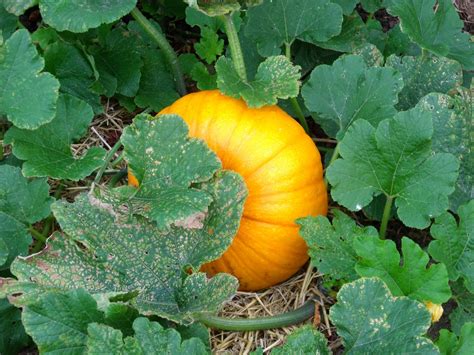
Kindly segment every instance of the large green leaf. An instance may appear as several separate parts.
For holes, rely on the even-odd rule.
[[[300,234],[306,242],[309,248],[308,252],[311,259],[311,263],[321,272],[335,279],[343,279],[351,281],[358,277],[354,269],[357,260],[357,256],[353,247],[353,242],[355,237],[361,235],[366,235],[378,238],[378,231],[372,227],[361,227],[357,226],[354,220],[339,210],[333,209],[333,213],[332,226],[327,218],[322,216],[312,217],[311,216],[297,220],[297,222],[300,226]]]
[[[2,4],[8,12],[9,12],[18,16],[22,15],[26,10],[32,7],[37,4],[39,0],[2,0]]]
[[[429,50],[438,55],[450,58],[456,60],[461,63],[466,70],[474,70],[474,44],[470,39],[469,33],[462,33],[463,24],[451,0],[388,0],[388,9],[391,14],[400,18],[402,31],[409,35],[411,39],[423,48]]]
[[[268,105],[273,105],[277,104],[279,98],[285,99],[291,97],[296,97],[299,92],[300,83],[299,81],[301,68],[292,64],[285,56],[280,55],[268,58],[259,65],[254,80],[250,81],[245,81],[240,78],[231,60],[223,56],[219,58],[216,64],[216,70],[218,75],[217,84],[220,91],[229,96],[236,98],[243,98],[249,107],[256,108]]]
[[[436,260],[445,264],[451,280],[456,280],[461,276],[464,278],[466,287],[474,294],[474,200],[471,200],[468,204],[461,206],[458,211],[459,219],[459,226],[456,222],[454,216],[447,212],[437,218],[436,219],[430,230],[432,237],[435,238],[430,244],[428,249],[431,256]]]
[[[256,43],[260,54],[265,57],[281,54],[281,46],[285,45],[289,46],[297,39],[310,43],[323,42],[340,33],[342,21],[342,13],[341,8],[337,5],[332,3],[328,0],[274,0],[265,2],[260,6],[254,7],[248,10],[248,24],[245,28],[245,34]]]
[[[326,338],[312,326],[307,325],[293,331],[285,340],[285,344],[272,350],[272,355],[301,354],[306,354],[329,355],[330,351],[328,347]]]
[[[423,304],[405,297],[393,297],[384,283],[379,278],[362,278],[351,283],[345,284],[340,290],[337,296],[337,302],[330,310],[330,318],[342,339],[347,354],[370,354],[375,352],[379,354],[398,354],[405,353],[428,354],[438,354],[437,349],[431,341],[423,336],[430,326],[430,314]]]
[[[14,15],[7,12],[4,8],[0,2],[0,46],[2,43],[2,37],[4,41],[10,37],[15,31],[18,26],[18,20],[17,16]]]
[[[173,328],[165,329],[157,322],[151,322],[147,318],[137,318],[133,323],[133,328],[136,336],[124,338],[121,332],[105,325],[95,323],[89,324],[88,329],[87,350],[87,354],[94,354],[101,355],[106,353],[111,355],[128,354],[197,354],[208,354],[205,347],[204,343],[197,338],[187,339],[181,342],[181,335]]]
[[[208,208],[212,200],[212,194],[196,188],[191,185],[208,181],[221,166],[220,160],[206,145],[202,140],[188,138],[189,129],[185,123],[179,116],[171,115],[162,116],[158,119],[145,115],[135,117],[133,124],[125,129],[121,139],[124,146],[124,152],[129,168],[140,184],[129,203],[133,211],[154,220],[159,228],[165,229],[171,224],[185,226],[192,228],[201,228]]]
[[[418,244],[406,237],[402,237],[402,245],[403,263],[400,262],[400,257],[394,241],[364,236],[358,236],[354,242],[354,248],[359,258],[355,267],[358,274],[365,277],[376,276],[382,279],[387,285],[394,296],[406,296],[423,302],[430,301],[436,304],[440,304],[448,301],[451,295],[447,270],[444,264],[433,264],[426,268],[429,261],[429,257],[427,253],[422,250]]]
[[[23,169],[24,176],[47,176],[59,179],[79,180],[89,175],[103,164],[105,153],[104,149],[97,147],[90,148],[82,157],[78,158],[73,156],[70,145],[85,134],[93,118],[93,113],[91,107],[83,101],[68,95],[61,95],[58,101],[58,106],[56,116],[53,121],[33,131],[19,129],[14,127],[9,130],[5,137],[5,142],[13,145],[13,153],[19,158],[24,160]]]
[[[45,22],[59,31],[86,32],[88,29],[97,27],[104,23],[110,23],[117,20],[126,15],[135,7],[137,0],[77,0],[73,1],[67,0],[40,0],[40,11]]]
[[[359,1],[360,0],[332,0],[333,3],[337,4],[342,8],[344,15],[350,15],[353,11]]]
[[[4,355],[16,355],[29,344],[29,338],[25,331],[21,321],[21,310],[11,305],[7,299],[0,299],[0,353]]]
[[[0,270],[7,269],[17,255],[26,255],[28,252],[28,247],[32,240],[26,225],[37,222],[46,217],[50,214],[50,205],[53,199],[49,195],[49,186],[45,179],[39,179],[28,181],[21,173],[19,168],[3,164],[0,168],[0,256]]]
[[[369,204],[374,197],[382,194],[395,200],[398,216],[405,225],[417,228],[425,228],[430,224],[431,218],[442,214],[448,208],[448,197],[454,190],[454,185],[458,175],[459,164],[453,155],[445,153],[434,154],[431,149],[431,138],[434,131],[430,114],[417,108],[407,111],[398,113],[393,119],[382,121],[376,129],[367,121],[359,120],[351,126],[340,144],[340,153],[343,159],[336,160],[327,170],[327,179],[333,187],[331,193],[335,200],[351,210],[359,210]]]
[[[0,48],[0,80],[1,84],[0,97],[0,114],[5,114],[15,126],[27,129],[34,129],[52,120],[54,117],[58,95],[59,83],[51,74],[41,72],[44,67],[44,63],[32,42],[27,30],[22,29],[15,32]]]
[[[316,120],[329,136],[342,139],[350,125],[361,118],[375,125],[387,118],[391,118],[396,112],[394,106],[397,102],[397,96],[403,85],[402,76],[390,68],[367,67],[363,58],[359,56],[348,55],[342,57],[334,62],[332,66],[324,65],[317,66],[313,71],[309,80],[303,87],[302,94],[306,105],[310,111],[318,113]]]
[[[462,67],[458,62],[446,58],[431,56],[426,58],[409,56],[399,57],[392,55],[386,60],[386,66],[390,66],[402,74],[403,78],[404,86],[399,95],[399,102],[397,106],[400,110],[406,110],[415,106],[422,97],[432,92],[447,93],[454,88],[462,83]]]
[[[356,15],[357,16],[344,16],[340,34],[331,38],[327,41],[314,43],[318,46],[323,48],[341,52],[352,52],[356,48],[366,43],[368,36],[366,25],[363,21],[360,16]],[[344,2],[348,0],[340,0]]]
[[[459,338],[453,333],[446,329],[441,329],[439,338],[436,342],[436,344],[439,348],[442,355],[467,355],[471,354],[474,347],[474,322],[469,322],[464,325],[461,330],[461,334]]]
[[[454,212],[462,204],[472,200],[473,196],[474,170],[474,140],[472,136],[472,129],[474,113],[474,98],[472,90],[458,88],[458,94],[452,97],[447,95],[432,93],[421,99],[418,106],[424,110],[430,112],[433,118],[434,135],[432,139],[433,151],[441,153],[450,153],[457,157],[460,164],[459,176],[454,193],[449,196],[450,207]]]
[[[465,324],[473,321],[474,317],[474,299],[473,295],[465,286],[464,282],[460,278],[455,282],[451,282],[451,286],[453,294],[453,298],[457,304],[457,308],[451,313],[449,317],[451,325],[451,330],[459,336],[461,334],[461,330],[464,325]]]

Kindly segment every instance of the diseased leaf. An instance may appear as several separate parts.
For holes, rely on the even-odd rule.
[[[41,295],[35,303],[29,305],[23,309],[23,315],[22,319],[27,333],[32,337],[38,348],[41,353],[52,353],[83,354],[86,349],[87,331],[87,327],[90,322],[103,322],[103,314],[97,310],[97,303],[88,293],[81,289],[67,291],[66,293],[54,292],[47,292]]]
[[[445,264],[451,280],[457,280],[461,275],[465,281],[465,286],[474,294],[474,200],[471,200],[468,204],[461,206],[458,211],[459,219],[459,226],[456,222],[454,216],[447,212],[435,219],[435,223],[431,227],[430,231],[432,236],[435,240],[431,241],[428,250],[431,256],[436,260]]]
[[[0,299],[0,353],[4,355],[16,355],[29,344],[30,340],[23,327],[21,320],[21,310],[11,305],[7,299]]]
[[[447,271],[444,264],[433,264],[426,268],[429,261],[429,257],[427,253],[422,250],[418,244],[406,237],[402,237],[402,248],[403,262],[400,264],[400,256],[397,250],[395,242],[366,236],[357,236],[354,242],[354,248],[359,258],[355,268],[357,272],[360,276],[367,277],[377,276],[385,282],[394,296],[407,296],[422,302],[429,301],[436,304],[440,304],[448,301],[451,296]]]
[[[45,22],[59,31],[84,32],[91,28],[95,28],[105,23],[110,23],[117,20],[126,15],[136,6],[137,0],[77,0],[73,1],[67,0],[40,0],[40,11]]]
[[[417,108],[404,112],[400,112],[392,119],[382,121],[376,130],[368,121],[359,120],[352,125],[339,145],[342,158],[335,161],[327,170],[327,179],[333,187],[331,193],[335,200],[351,210],[359,210],[369,204],[375,196],[382,194],[394,199],[398,217],[405,225],[421,229],[430,225],[430,219],[443,213],[448,208],[448,197],[454,190],[454,185],[458,175],[459,164],[454,156],[446,153],[434,154],[431,149],[431,139],[433,132],[432,120],[429,113]]]
[[[1,84],[0,97],[0,114],[5,114],[15,126],[26,129],[34,129],[50,121],[54,118],[58,96],[59,83],[51,74],[42,72],[45,64],[33,44],[27,30],[22,29],[15,32],[0,48],[0,80]]]
[[[32,7],[37,4],[39,0],[2,0],[2,4],[8,12],[9,12],[18,16],[22,15],[26,10]]]
[[[241,7],[248,7],[255,6],[261,4],[264,0],[184,0],[188,5],[204,13],[209,16],[213,17],[228,14],[241,9]]]
[[[409,35],[412,40],[422,47],[442,57],[447,57],[456,60],[461,63],[466,70],[474,70],[474,44],[470,39],[469,33],[462,33],[463,24],[453,5],[451,0],[388,0],[388,10],[391,14],[400,18],[402,31]]]
[[[348,55],[342,57],[334,62],[332,66],[324,65],[317,66],[313,71],[309,80],[303,87],[302,95],[309,110],[317,113],[317,121],[329,136],[342,139],[350,125],[360,119],[376,124],[385,119],[393,117],[396,112],[394,106],[397,102],[397,96],[403,85],[402,77],[392,69],[388,68],[368,67],[361,56]]]
[[[93,109],[96,114],[101,113],[103,110],[98,93],[94,93],[91,89],[96,80],[93,69],[88,61],[80,51],[72,45],[64,42],[55,42],[46,48],[44,55],[46,66],[46,70],[55,75],[59,80],[61,85],[60,92],[74,96],[88,103]]]
[[[426,58],[409,56],[399,57],[392,55],[386,60],[386,65],[395,69],[403,76],[404,87],[399,94],[399,101],[397,108],[401,110],[406,110],[415,106],[422,97],[432,92],[447,93],[454,88],[462,83],[462,67],[458,62],[446,58],[431,56]]]
[[[250,81],[243,81],[239,76],[233,65],[232,61],[223,56],[219,58],[216,64],[217,78],[217,85],[220,91],[226,95],[236,98],[242,97],[246,102],[249,107],[256,108],[268,105],[273,105],[277,104],[279,98],[284,99],[298,96],[300,84],[299,80],[301,68],[292,64],[286,57],[281,55],[268,58],[259,65],[254,80]]]
[[[383,66],[384,58],[382,54],[378,48],[374,45],[370,43],[366,43],[366,44],[356,48],[352,52],[353,54],[359,56],[363,58],[368,67],[379,67]]]
[[[361,354],[372,353],[375,349],[379,354],[397,353],[438,354],[437,349],[431,341],[423,336],[429,328],[431,321],[430,314],[423,304],[405,297],[393,297],[384,283],[379,278],[363,278],[353,282],[343,285],[337,296],[337,303],[330,310],[330,318],[342,339],[347,354]]]
[[[272,1],[265,1],[262,5],[249,9],[247,15],[248,19],[248,23],[245,28],[245,34],[257,44],[258,51],[262,56],[267,57],[281,54],[281,45],[290,45],[297,39],[310,43],[323,42],[340,33],[342,21],[342,13],[341,8],[337,5],[332,3],[328,0],[274,0]]]
[[[297,224],[301,226],[300,234],[306,242],[309,248],[308,253],[311,258],[311,262],[318,270],[318,271],[335,279],[342,279],[350,281],[354,280],[358,277],[354,269],[357,259],[357,255],[353,247],[353,242],[355,237],[361,235],[365,235],[378,238],[378,233],[376,229],[372,227],[361,227],[357,226],[354,220],[339,210],[333,209],[334,216],[331,224],[327,218],[322,216],[312,217],[308,217],[297,220]]]
[[[208,181],[222,165],[219,159],[206,145],[203,141],[188,137],[189,130],[186,124],[178,115],[164,115],[155,120],[152,116],[142,115],[135,118],[133,124],[125,128],[121,140],[124,147],[124,155],[130,170],[139,182],[139,186],[128,203],[134,212],[154,220],[157,224],[158,228],[165,229],[172,224],[189,228],[201,228],[209,206],[212,201],[212,193],[201,190],[190,185]]]
[[[199,42],[195,43],[194,47],[198,55],[209,64],[213,63],[222,53],[224,48],[224,40],[219,38],[216,32],[208,27],[201,28],[201,38]]]
[[[306,325],[295,330],[287,337],[283,346],[276,347],[272,351],[272,355],[301,354],[308,354],[329,355],[331,353],[328,347],[326,338],[312,326]]]
[[[456,188],[453,194],[449,197],[451,210],[456,211],[460,205],[474,199],[474,192],[473,188],[474,180],[474,139],[472,139],[472,128],[474,113],[474,100],[472,94],[469,90],[458,88],[458,94],[453,97],[447,95],[437,94],[430,94],[420,100],[417,106],[426,111],[430,112],[433,118],[433,122],[434,132],[432,140],[433,150],[438,153],[451,153],[457,158],[460,164],[459,176],[456,182]]]
[[[89,105],[74,97],[67,95],[61,95],[58,101],[57,114],[53,121],[33,131],[24,130],[13,127],[8,131],[5,137],[5,142],[13,145],[13,154],[24,161],[22,171],[25,176],[47,176],[58,179],[67,179],[77,181],[89,175],[103,164],[105,153],[104,148],[94,147],[90,148],[82,157],[78,158],[73,156],[70,145],[85,134],[93,118],[93,112]]]

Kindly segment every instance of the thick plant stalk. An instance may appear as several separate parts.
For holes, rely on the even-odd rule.
[[[381,239],[385,239],[387,228],[388,222],[390,218],[390,215],[393,202],[393,197],[391,197],[387,196],[387,198],[384,209],[379,233]]]
[[[249,319],[232,319],[221,317],[201,314],[197,316],[197,320],[209,327],[222,330],[237,331],[251,331],[271,329],[280,328],[300,323],[315,315],[315,302],[310,300],[298,309],[280,315]]]
[[[225,25],[225,29],[228,40],[232,58],[233,63],[236,70],[239,76],[243,81],[247,81],[247,75],[245,63],[239,39],[235,26],[230,15],[222,15],[221,18]]]
[[[137,22],[152,38],[163,52],[172,69],[176,83],[177,89],[181,96],[183,96],[187,93],[183,75],[179,65],[177,56],[174,50],[169,43],[164,35],[154,27],[152,23],[136,8],[130,13]]]

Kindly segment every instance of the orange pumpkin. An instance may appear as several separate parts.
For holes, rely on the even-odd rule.
[[[269,287],[286,280],[300,269],[308,259],[306,244],[298,233],[298,228],[294,221],[298,218],[310,215],[326,214],[328,205],[320,155],[314,143],[297,122],[277,106],[269,106],[257,109],[248,108],[244,101],[225,96],[218,91],[203,91],[196,93],[188,94],[160,112],[159,114],[176,114],[182,117],[188,124],[191,136],[203,139],[207,144],[220,158],[224,168],[239,173],[244,179],[249,192],[238,232],[231,245],[221,258],[203,266],[202,269],[210,275],[224,272],[232,274],[239,279],[241,290],[257,290]],[[129,183],[135,186],[138,182],[133,176],[129,176]]]

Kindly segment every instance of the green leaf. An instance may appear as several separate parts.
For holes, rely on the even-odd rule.
[[[300,227],[300,235],[302,236],[309,248],[308,253],[311,258],[311,263],[322,273],[330,276],[335,279],[344,279],[350,281],[355,280],[357,277],[354,267],[357,261],[357,256],[352,244],[355,237],[361,235],[365,235],[377,238],[378,234],[377,230],[372,227],[361,227],[357,226],[354,220],[339,210],[333,209],[333,216],[332,225],[326,217],[321,216],[313,217],[311,216],[296,220]]]
[[[0,270],[7,269],[15,258],[19,255],[27,255],[29,246],[32,240],[30,235],[27,229],[27,225],[37,222],[46,217],[50,214],[50,205],[53,200],[49,195],[49,186],[46,179],[37,179],[29,181],[22,175],[19,168],[3,164],[0,168],[0,256]]]
[[[45,22],[59,31],[84,32],[91,28],[95,28],[105,23],[110,23],[115,21],[126,15],[135,7],[137,0],[78,0],[74,1],[64,0],[40,0],[40,11]]]
[[[370,43],[365,44],[356,48],[352,52],[353,54],[359,56],[363,58],[368,67],[379,67],[383,66],[384,60],[383,54],[380,51],[376,46]]]
[[[439,333],[439,337],[436,341],[435,343],[436,345],[439,349],[441,354],[444,355],[454,355],[455,353],[453,350],[457,347],[458,343],[458,339],[456,335],[448,330],[446,329],[441,329]]]
[[[474,141],[472,138],[472,134],[473,102],[472,94],[469,90],[458,88],[458,94],[453,97],[446,95],[432,93],[426,96],[419,102],[418,106],[424,110],[430,112],[433,118],[434,133],[432,138],[433,150],[438,153],[450,153],[457,157],[460,164],[459,177],[456,183],[456,188],[453,194],[449,197],[451,210],[456,211],[458,206],[471,200],[473,196],[473,192],[472,188],[474,181],[474,156],[472,153],[474,149]]]
[[[41,72],[44,67],[44,62],[33,45],[27,30],[22,29],[15,32],[0,48],[0,80],[2,87],[0,94],[0,114],[5,114],[15,126],[27,129],[34,129],[52,120],[54,117],[58,95],[59,83],[51,74]]]
[[[116,93],[131,97],[136,95],[139,85],[141,74],[140,70],[143,65],[140,55],[135,49],[137,46],[135,38],[129,35],[131,34],[119,28],[109,33],[100,47],[93,48],[94,61],[99,74],[99,83],[103,85],[106,90],[105,92],[106,96],[111,97]]]
[[[18,26],[18,20],[17,16],[14,15],[9,13],[3,8],[2,4],[0,4],[0,46],[2,45],[2,41],[1,39],[3,36],[3,40],[7,40],[15,31]]]
[[[452,333],[446,329],[441,329],[439,338],[436,342],[436,344],[439,348],[442,355],[467,355],[471,354],[474,347],[474,322],[469,322],[462,327],[461,334],[459,338],[453,333]]]
[[[194,47],[197,54],[204,60],[209,64],[213,63],[222,53],[224,48],[224,40],[219,38],[219,37],[215,31],[208,27],[201,28],[201,38],[199,42],[195,43]]]
[[[94,147],[90,148],[82,157],[78,158],[73,156],[70,145],[85,134],[93,118],[93,112],[89,105],[74,97],[67,95],[61,95],[58,101],[58,107],[56,116],[53,121],[33,131],[24,130],[14,127],[9,130],[5,137],[5,142],[13,145],[13,153],[19,158],[25,160],[22,171],[25,176],[47,176],[58,179],[67,179],[77,181],[89,175],[103,164],[105,153],[104,148]]]
[[[264,2],[261,6],[255,7],[248,10],[248,24],[245,28],[245,35],[257,43],[258,51],[262,56],[267,57],[281,54],[281,45],[291,45],[297,39],[310,43],[323,42],[340,33],[342,21],[342,12],[340,7],[332,3],[328,0],[274,0]]]
[[[198,272],[201,265],[217,258],[228,248],[238,228],[243,206],[245,187],[241,178],[230,172],[223,172],[200,188],[212,195],[213,199],[201,229],[194,229],[173,227],[163,233],[154,223],[139,216],[133,216],[124,205],[111,205],[108,198],[102,199],[86,194],[79,195],[74,203],[59,201],[52,205],[53,212],[64,234],[56,234],[49,238],[46,250],[25,260],[18,259],[11,265],[11,272],[18,277],[16,294],[25,286],[24,292],[33,292],[31,285],[24,282],[34,282],[37,288],[56,287],[63,289],[84,288],[93,294],[138,292],[138,296],[133,302],[139,312],[146,315],[154,314],[176,321],[190,320],[193,314],[203,312],[213,312],[237,290],[237,280],[230,275],[220,274],[208,280],[204,274]],[[78,248],[76,242],[84,247]]]
[[[0,353],[4,355],[16,355],[29,344],[30,340],[23,327],[21,320],[21,310],[11,305],[7,299],[0,299]]]
[[[61,85],[60,92],[74,96],[88,103],[93,109],[95,113],[101,113],[103,110],[99,96],[90,89],[96,80],[91,65],[81,52],[75,47],[64,42],[57,42],[47,47],[44,53],[44,57],[46,64],[46,70],[55,75],[59,80]]]
[[[462,83],[462,67],[458,62],[445,58],[430,56],[425,58],[408,56],[400,57],[393,55],[387,58],[386,66],[396,69],[403,77],[404,86],[399,95],[399,101],[397,108],[401,110],[406,110],[415,106],[422,97],[432,92],[446,93]]]
[[[376,196],[381,194],[394,199],[398,217],[406,226],[423,229],[430,224],[430,219],[443,213],[448,208],[448,197],[454,190],[454,184],[458,175],[459,164],[454,156],[446,153],[434,154],[431,149],[431,137],[433,133],[432,119],[428,113],[417,108],[404,112],[400,112],[392,119],[382,121],[376,130],[368,121],[359,120],[352,125],[339,145],[342,158],[335,161],[327,170],[327,179],[333,187],[331,193],[333,199],[353,211],[366,207]]]
[[[470,34],[462,32],[463,24],[451,0],[388,0],[388,10],[391,14],[400,18],[402,31],[409,35],[412,40],[422,47],[442,57],[447,57],[456,60],[461,63],[466,70],[474,70],[474,44],[470,39]]]
[[[273,105],[277,104],[279,98],[285,99],[291,97],[296,97],[299,92],[300,83],[299,81],[301,68],[292,64],[286,57],[281,55],[267,58],[264,62],[259,65],[257,72],[253,81],[245,82],[240,78],[233,65],[232,61],[223,56],[219,58],[216,64],[217,78],[217,85],[220,91],[226,95],[236,98],[242,97],[250,108],[256,108],[268,105]]]
[[[353,11],[359,1],[360,0],[332,0],[333,3],[337,4],[342,8],[344,15],[350,15]]]
[[[223,20],[219,17],[211,17],[193,7],[188,6],[185,11],[186,15],[186,23],[192,26],[197,26],[202,29],[208,27],[216,32],[219,30],[223,32],[225,31],[225,25]],[[231,16],[237,31],[239,31],[242,22],[239,12],[234,12]]]
[[[184,0],[185,3],[209,16],[213,17],[228,14],[241,9],[241,7],[248,7],[255,6],[261,4],[264,0]]]
[[[195,81],[197,86],[199,90],[210,90],[217,89],[217,74],[210,74],[206,66],[203,63],[199,62],[195,64],[191,72],[191,78]]]
[[[460,221],[458,226],[453,215],[447,212],[435,219],[435,223],[431,227],[430,231],[432,236],[435,240],[431,241],[428,250],[430,254],[436,261],[444,263],[446,266],[451,280],[456,280],[461,276],[464,278],[466,287],[474,294],[474,200],[471,200],[468,204],[461,206],[458,211]]]
[[[307,83],[303,86],[302,95],[309,110],[318,114],[317,121],[329,136],[342,139],[350,125],[359,119],[363,119],[376,124],[385,119],[393,117],[396,112],[394,106],[397,102],[397,96],[403,85],[402,77],[392,69],[388,68],[368,67],[362,57],[351,55],[342,57],[334,62],[332,66],[322,65],[316,67]]]
[[[34,6],[35,5],[37,5],[39,0],[2,0],[2,4],[7,11],[18,16],[22,15],[26,10]]]
[[[370,13],[373,13],[379,9],[384,7],[384,0],[361,0],[360,2],[364,10]]]
[[[430,314],[423,304],[405,297],[393,297],[384,283],[379,278],[362,278],[351,283],[345,284],[340,290],[337,296],[337,302],[330,310],[330,318],[342,339],[347,354],[368,354],[373,353],[375,348],[377,353],[384,354],[416,353],[421,354],[438,354],[437,349],[431,341],[423,336],[429,328],[431,321]]]
[[[400,256],[397,250],[395,242],[366,236],[357,236],[354,242],[354,248],[360,259],[354,268],[360,276],[367,277],[376,276],[382,279],[387,285],[394,296],[407,296],[422,302],[429,301],[436,304],[440,304],[448,301],[451,296],[447,271],[444,264],[433,264],[426,268],[429,261],[429,257],[427,253],[422,250],[417,243],[406,237],[402,237],[402,248],[403,262],[400,264]]]
[[[331,353],[328,347],[326,338],[312,326],[306,325],[295,330],[287,337],[284,345],[276,348],[272,352],[273,355],[300,354],[313,354],[328,355]]]
[[[459,343],[456,349],[455,348],[456,354],[463,354],[467,355],[471,353],[473,348],[474,348],[474,322],[469,322],[464,325],[461,330],[461,335],[459,339]]]
[[[192,184],[202,183],[211,179],[215,172],[222,167],[220,160],[207,146],[202,140],[188,138],[189,129],[186,124],[178,115],[164,115],[155,120],[152,116],[142,115],[135,118],[133,124],[125,128],[121,140],[124,147],[124,155],[130,170],[139,182],[139,187],[129,202],[131,208],[136,212],[155,221],[159,228],[166,229],[172,224],[179,226],[191,228],[202,228],[202,223],[213,196],[207,192],[194,188]]]
[[[138,311],[134,308],[124,303],[110,303],[105,310],[105,318],[104,322],[108,325],[116,329],[119,329],[123,334],[128,336],[133,334],[132,324],[135,319],[139,317]]]
[[[466,322],[471,322],[474,318],[474,299],[473,294],[469,292],[465,286],[464,282],[460,279],[455,282],[451,282],[451,286],[453,294],[453,299],[457,302],[457,307],[449,316],[451,325],[451,329],[459,336],[461,333],[461,329]]]
[[[88,293],[81,289],[76,289],[64,293],[56,292],[47,292],[41,295],[34,303],[24,307],[22,319],[27,333],[31,335],[41,354],[52,353],[83,354],[86,349],[87,331],[87,327],[90,322],[103,322],[103,314],[97,310],[97,303]]]

